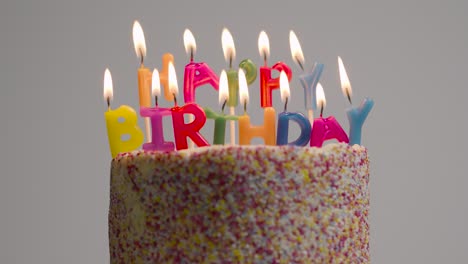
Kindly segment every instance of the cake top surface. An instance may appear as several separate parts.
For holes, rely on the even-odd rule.
[[[320,148],[314,147],[302,147],[287,145],[279,146],[257,145],[216,145],[176,151],[158,151],[136,150],[118,154],[114,160],[119,160],[128,158],[143,157],[152,157],[150,156],[158,157],[162,156],[169,157],[177,157],[183,159],[188,159],[194,156],[213,155],[235,151],[245,151],[243,152],[258,151],[268,153],[284,152],[285,151],[300,154],[307,154],[311,156],[319,156],[336,155],[340,154],[345,155],[357,154],[362,155],[362,154],[367,155],[367,149],[360,145],[355,145],[351,146],[344,143],[331,143]]]

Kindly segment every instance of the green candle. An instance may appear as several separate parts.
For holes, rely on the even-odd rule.
[[[207,119],[213,119],[215,122],[213,141],[214,146],[215,145],[224,145],[225,143],[225,135],[226,121],[229,120],[238,120],[237,116],[230,115],[226,115],[223,113],[217,114],[219,113],[214,112],[211,108],[204,108],[204,109]]]
[[[238,104],[238,89],[239,91],[238,82],[238,73],[236,69],[231,69],[227,71],[229,93],[229,97],[227,105],[230,107],[236,107]],[[250,84],[254,82],[257,76],[257,68],[255,64],[249,59],[245,59],[239,64],[239,68],[243,69],[246,75],[247,83]]]

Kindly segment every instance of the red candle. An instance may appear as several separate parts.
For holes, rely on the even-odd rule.
[[[263,31],[259,34],[258,46],[260,55],[264,58],[264,66],[260,68],[260,84],[261,108],[272,107],[272,91],[280,87],[280,82],[279,77],[275,78],[272,78],[271,75],[272,70],[275,70],[279,72],[284,71],[287,76],[290,82],[292,78],[292,72],[289,66],[282,62],[278,62],[271,68],[267,66],[267,60],[269,56],[269,40],[267,34]]]

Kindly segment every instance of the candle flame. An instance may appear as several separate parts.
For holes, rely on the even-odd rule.
[[[280,76],[280,90],[281,98],[282,102],[286,102],[286,100],[288,100],[290,96],[290,90],[288,77],[284,71],[281,71]]]
[[[238,73],[239,89],[239,96],[240,102],[243,106],[244,105],[248,104],[249,100],[249,95],[247,82],[245,74],[243,70],[244,69],[239,69]]]
[[[345,68],[342,60],[340,56],[338,56],[338,60],[340,77],[342,92],[349,100],[352,94],[352,90],[350,82]]]
[[[290,43],[291,55],[294,61],[302,68],[305,62],[301,46],[299,41],[295,33],[291,29],[289,37]]]
[[[178,90],[178,86],[176,72],[174,66],[172,62],[169,62],[168,71],[169,76],[168,79],[169,86],[169,90],[173,96],[177,96],[179,91]]]
[[[185,29],[183,39],[184,37],[184,43],[185,49],[187,54],[193,56],[196,51],[196,42],[194,37],[192,33],[189,29]]]
[[[103,93],[104,99],[105,101],[109,101],[113,99],[113,84],[111,74],[109,69],[107,68],[106,68],[104,76],[104,89]]]
[[[159,97],[161,93],[160,80],[160,78],[158,70],[156,68],[153,70],[152,79],[152,97],[157,96]]]
[[[142,61],[145,56],[146,56],[146,47],[145,38],[142,27],[141,27],[140,23],[136,20],[135,19],[133,26],[133,41],[136,54]]]
[[[320,83],[317,83],[316,94],[316,100],[318,108],[325,108],[326,104],[326,100],[323,87]]]
[[[222,32],[222,46],[224,54],[225,60],[230,63],[235,59],[236,54],[234,42],[233,38],[231,34],[227,28],[224,28]]]
[[[270,54],[270,50],[269,39],[265,31],[261,31],[259,35],[258,41],[258,45],[259,53],[262,58],[266,59],[268,58]]]
[[[227,75],[225,70],[224,69],[221,73],[220,77],[219,86],[219,104],[222,105],[229,99],[228,82],[228,80]]]

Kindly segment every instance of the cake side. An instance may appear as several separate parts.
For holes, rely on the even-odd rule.
[[[368,221],[369,199],[369,164],[366,148],[359,146],[349,146],[345,144],[330,144],[321,148],[302,148],[290,146],[230,146],[201,148],[193,152],[151,152],[137,151],[120,155],[112,161],[111,178],[111,198],[109,216],[109,234],[111,259],[112,263],[290,263],[369,262],[369,228]]]

